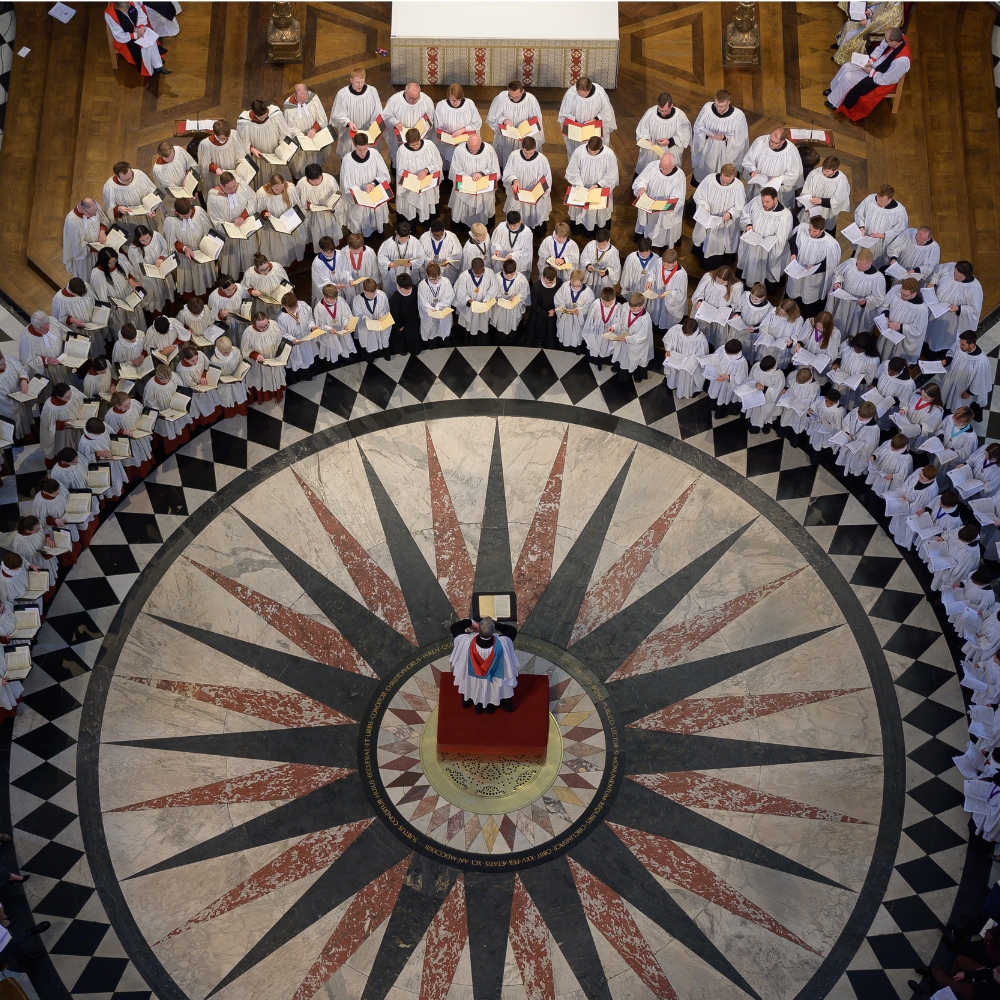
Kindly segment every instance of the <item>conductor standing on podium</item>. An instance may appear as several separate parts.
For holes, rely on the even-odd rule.
[[[454,640],[454,647],[450,659],[455,684],[463,698],[463,708],[470,708],[474,703],[477,714],[494,712],[499,705],[509,712],[514,712],[512,699],[520,665],[512,643],[518,631],[514,626],[483,616],[477,626],[470,618],[453,623],[450,627]]]

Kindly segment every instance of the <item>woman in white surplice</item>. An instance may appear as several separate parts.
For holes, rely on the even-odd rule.
[[[475,626],[471,619],[465,619],[450,626],[454,637],[454,647],[450,659],[455,684],[463,698],[463,707],[468,708],[475,704],[477,713],[494,711],[498,705],[510,712],[514,710],[512,701],[520,665],[512,641],[517,629],[509,625],[495,622],[491,618],[483,617]]]

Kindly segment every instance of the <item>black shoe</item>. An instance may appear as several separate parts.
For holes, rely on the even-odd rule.
[[[172,71],[169,70],[162,66],[154,70],[154,75],[172,75]]]
[[[832,89],[827,89],[823,91],[823,95],[824,97],[828,96],[832,93]]]
[[[481,704],[476,704],[475,709],[475,713],[477,714],[481,714],[484,712],[484,708]]]
[[[749,434],[754,435],[761,433],[761,428],[756,427],[752,425],[748,425],[747,429]]]
[[[930,991],[925,988],[914,980],[908,980],[907,985],[917,996],[931,996]]]
[[[512,698],[506,698],[501,700],[500,707],[506,711],[511,713],[514,711],[514,707]]]
[[[923,965],[918,966],[914,967],[914,971],[923,976],[927,976],[931,975],[931,970],[929,966]]]
[[[487,714],[492,714],[497,710],[497,705],[491,704],[486,706],[485,710]]]
[[[26,934],[30,936],[35,935],[39,935],[45,932],[51,928],[51,922],[46,920],[38,924],[26,931]]]
[[[839,47],[838,43],[835,42],[830,45],[830,49],[836,51]]]
[[[474,703],[471,699],[463,699],[462,707],[466,709],[472,707]]]
[[[829,102],[830,101],[824,100],[824,104],[827,108],[831,110],[836,111],[836,107]]]

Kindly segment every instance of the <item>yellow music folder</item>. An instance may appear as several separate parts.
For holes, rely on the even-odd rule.
[[[367,329],[375,331],[381,331],[390,328],[394,323],[391,313],[387,313],[385,316],[379,319],[366,319],[366,325]]]

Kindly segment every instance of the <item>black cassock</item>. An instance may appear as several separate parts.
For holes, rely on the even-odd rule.
[[[555,309],[555,296],[558,289],[558,281],[553,288],[547,288],[539,278],[531,287],[531,303],[528,309],[524,326],[524,345],[549,349],[558,349],[559,345],[556,333],[556,316],[548,314]]]
[[[408,296],[401,295],[398,290],[394,291],[389,300],[390,313],[395,321],[390,333],[390,354],[419,353],[424,345],[420,333],[420,320],[417,302],[417,293],[415,287]]]

